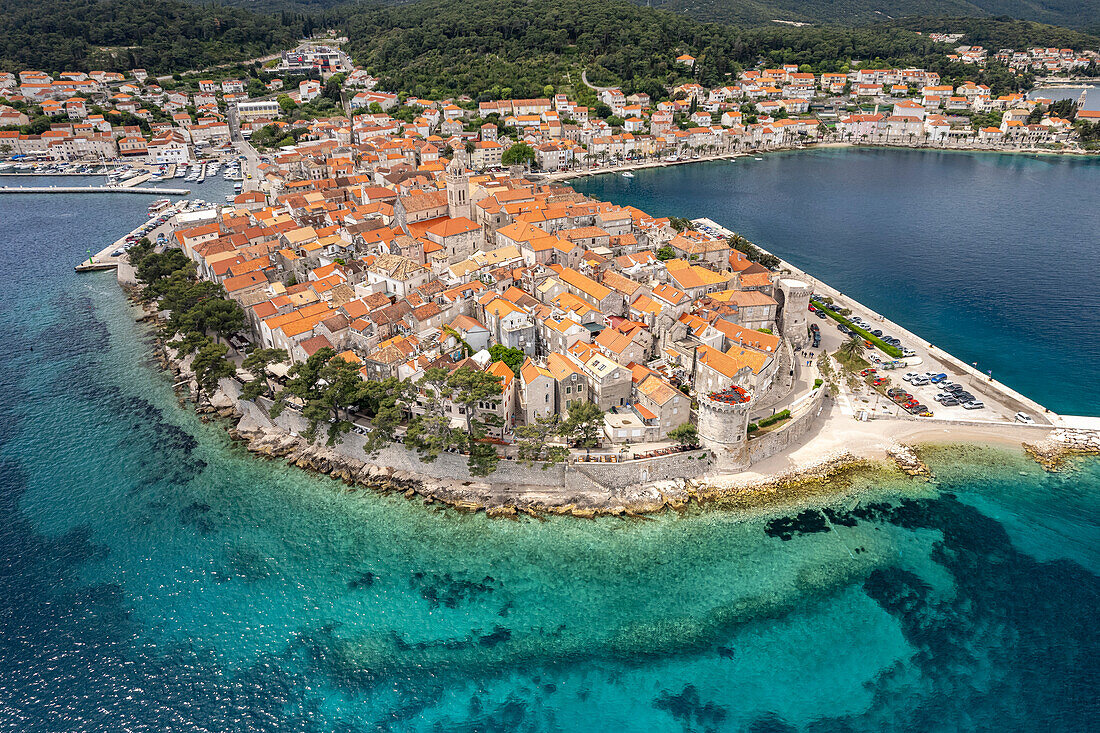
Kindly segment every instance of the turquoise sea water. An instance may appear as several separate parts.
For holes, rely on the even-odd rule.
[[[1003,382],[1058,413],[1100,415],[1100,333],[1096,297],[1100,290],[1100,157],[1067,159],[1045,156],[874,149],[795,152],[637,172],[634,180],[607,174],[573,182],[577,190],[621,204],[631,203],[657,216],[707,217],[736,231],[967,362],[975,362]]]
[[[0,259],[10,279],[0,313],[5,342],[0,364],[0,731],[573,731],[827,731],[1090,730],[1097,719],[1098,502],[1100,461],[1083,461],[1071,472],[1049,475],[1012,450],[942,449],[929,455],[940,481],[935,486],[879,474],[855,477],[822,510],[791,506],[754,514],[716,509],[658,516],[651,521],[497,520],[427,508],[400,498],[346,493],[343,485],[255,458],[231,446],[223,431],[178,408],[167,377],[150,364],[145,335],[109,274],[77,277],[70,267],[85,251],[142,220],[143,197],[51,197],[50,201],[0,197]]]

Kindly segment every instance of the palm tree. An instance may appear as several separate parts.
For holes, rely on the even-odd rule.
[[[863,348],[863,343],[861,337],[857,335],[851,337],[840,345],[838,352],[849,358],[861,355]]]

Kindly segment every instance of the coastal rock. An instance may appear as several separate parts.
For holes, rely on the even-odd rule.
[[[909,446],[901,445],[895,445],[886,449],[887,456],[893,460],[900,470],[910,476],[925,476],[931,478],[932,474],[929,468],[920,458],[917,454],[915,449]]]
[[[1053,431],[1042,440],[1032,444],[1023,443],[1024,451],[1049,472],[1056,472],[1064,466],[1067,458],[1076,455],[1100,455],[1100,431],[1060,428]]]

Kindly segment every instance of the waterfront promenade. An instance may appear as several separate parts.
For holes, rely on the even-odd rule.
[[[50,187],[0,187],[0,194],[52,194],[97,193],[120,193],[154,195],[186,195],[190,193],[190,189],[171,188],[111,187],[107,186],[69,187],[48,186]]]
[[[1038,424],[1054,426],[1068,425],[1063,418],[1036,401],[1023,395],[924,339],[796,266],[772,253],[780,260],[779,270],[788,270],[796,277],[810,283],[816,293],[831,297],[837,303],[852,310],[852,316],[859,316],[901,339],[906,346],[917,352],[918,356],[906,361],[916,371],[945,371],[954,382],[964,378],[969,380],[966,386],[994,404],[990,404],[981,417],[964,413],[950,414],[949,421],[977,424],[1012,422],[1016,412],[1027,412]],[[731,236],[734,232],[708,218],[700,218],[692,221],[722,236]],[[891,403],[884,404],[895,417],[925,421],[946,419],[942,414],[947,408],[935,407],[936,417],[930,418],[903,417],[895,412]],[[854,404],[850,395],[842,394],[840,402],[843,411],[853,415],[861,408]],[[836,324],[830,318],[820,321],[826,345],[833,339],[832,328]],[[905,372],[897,370],[898,377]]]

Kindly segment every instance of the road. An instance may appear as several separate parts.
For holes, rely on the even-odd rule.
[[[203,69],[178,72],[177,73],[181,75],[197,75],[218,69],[232,67],[240,65],[246,66],[258,62],[262,64],[281,57],[281,51],[275,53],[260,57],[233,62],[229,62],[209,67]],[[173,80],[173,74],[156,76],[157,81]]]
[[[239,154],[243,155],[245,159],[242,165],[242,173],[245,177],[243,181],[243,191],[261,190],[261,179],[259,171],[259,166],[261,162],[259,154],[251,144],[241,134],[238,116],[235,105],[230,105],[228,110],[227,119],[229,124],[232,144]]]
[[[587,80],[587,70],[582,70],[581,75],[581,79],[583,84],[588,87],[598,92],[603,92],[614,88],[616,87],[599,87],[592,84]]]

